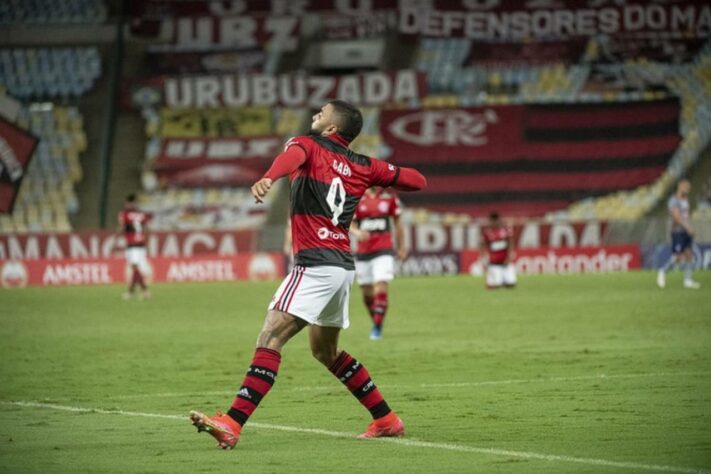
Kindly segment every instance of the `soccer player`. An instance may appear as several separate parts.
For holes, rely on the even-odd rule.
[[[335,100],[328,103],[314,115],[310,135],[291,138],[263,177],[252,186],[252,193],[257,202],[262,202],[276,180],[288,175],[291,184],[290,209],[294,262],[293,269],[279,287],[268,308],[252,362],[228,412],[210,417],[196,411],[191,412],[190,419],[199,431],[206,431],[216,439],[220,448],[231,449],[237,443],[242,427],[274,384],[280,365],[282,347],[307,325],[312,355],[336,376],[370,413],[373,420],[360,438],[404,435],[404,423],[389,406],[372,380],[366,368],[347,352],[338,348],[340,330],[349,327],[348,310],[350,291],[354,277],[354,262],[349,241],[349,229],[357,204],[366,189],[372,186],[394,187],[403,190],[419,190],[426,186],[426,179],[414,169],[394,166],[353,152],[347,147],[362,129],[362,116],[359,110],[346,102]]]
[[[691,225],[688,196],[692,186],[689,181],[684,179],[679,182],[675,193],[669,198],[667,207],[670,215],[671,226],[672,254],[668,262],[658,270],[657,283],[660,288],[666,287],[666,273],[677,264],[684,270],[683,288],[700,289],[700,284],[692,279],[692,273],[694,262],[694,256],[692,248],[694,231]]]
[[[360,201],[356,210],[351,231],[358,240],[355,265],[357,281],[361,288],[365,305],[374,323],[370,335],[370,340],[380,340],[382,336],[382,327],[388,306],[388,285],[394,276],[394,255],[395,251],[391,228],[396,229],[397,255],[401,261],[407,257],[408,251],[404,243],[404,229],[401,221],[402,207],[400,200],[394,192],[380,187],[373,187],[366,191]]]
[[[148,265],[146,247],[146,226],[151,217],[150,214],[143,212],[136,206],[136,194],[130,194],[125,198],[124,208],[118,213],[118,231],[123,232],[126,243],[125,257],[131,269],[131,279],[127,290],[123,295],[124,300],[132,297],[137,286],[141,288],[141,293],[138,299],[149,298],[150,294],[146,283],[145,276],[148,270]]]
[[[502,222],[497,212],[491,212],[489,216],[489,222],[487,226],[482,229],[483,238],[482,247],[482,255],[487,254],[488,258],[486,277],[487,288],[494,289],[502,287],[509,288],[515,287],[517,280],[515,268],[512,262],[513,256],[513,231]]]

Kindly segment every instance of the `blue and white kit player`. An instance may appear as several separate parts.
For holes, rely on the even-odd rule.
[[[666,273],[678,264],[684,272],[683,287],[690,289],[700,289],[700,284],[692,279],[692,272],[694,264],[694,256],[692,247],[694,234],[690,218],[690,208],[688,198],[691,187],[689,180],[682,180],[678,183],[676,191],[668,200],[668,209],[671,221],[672,254],[668,262],[659,269],[657,277],[657,283],[660,288],[666,287]]]

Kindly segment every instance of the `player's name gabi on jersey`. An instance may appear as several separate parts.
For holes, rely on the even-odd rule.
[[[349,227],[360,198],[368,188],[373,186],[394,187],[405,190],[418,190],[426,187],[426,178],[412,168],[401,168],[354,152],[348,148],[348,142],[339,135],[322,136],[313,134],[294,137],[287,141],[284,152],[277,157],[265,177],[275,180],[288,174],[291,185],[291,208],[292,244],[295,264],[302,266],[333,265],[351,270],[355,268],[350,246]]]

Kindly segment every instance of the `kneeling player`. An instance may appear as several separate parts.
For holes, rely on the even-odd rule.
[[[388,306],[388,284],[394,277],[394,245],[391,230],[394,224],[398,248],[397,255],[401,260],[407,257],[407,250],[403,243],[404,231],[400,218],[402,207],[399,199],[393,191],[376,187],[368,189],[361,199],[356,210],[351,231],[358,240],[356,256],[356,277],[362,291],[364,302],[373,322],[370,340],[381,340],[382,327]]]
[[[486,252],[488,255],[488,262],[486,276],[487,288],[492,289],[501,287],[512,288],[516,285],[517,281],[515,268],[512,262],[513,252],[513,233],[510,228],[504,225],[497,212],[492,212],[489,217],[489,224],[482,230],[483,236],[482,256]]]

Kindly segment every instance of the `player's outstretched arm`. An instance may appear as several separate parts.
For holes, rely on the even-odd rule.
[[[303,148],[299,146],[290,146],[284,152],[277,156],[269,169],[262,178],[251,187],[251,192],[257,203],[263,202],[263,198],[267,195],[272,186],[273,182],[297,170],[306,160],[306,154]]]
[[[398,175],[392,186],[398,190],[409,191],[416,191],[424,189],[427,185],[427,180],[420,172],[413,168],[401,167]]]

